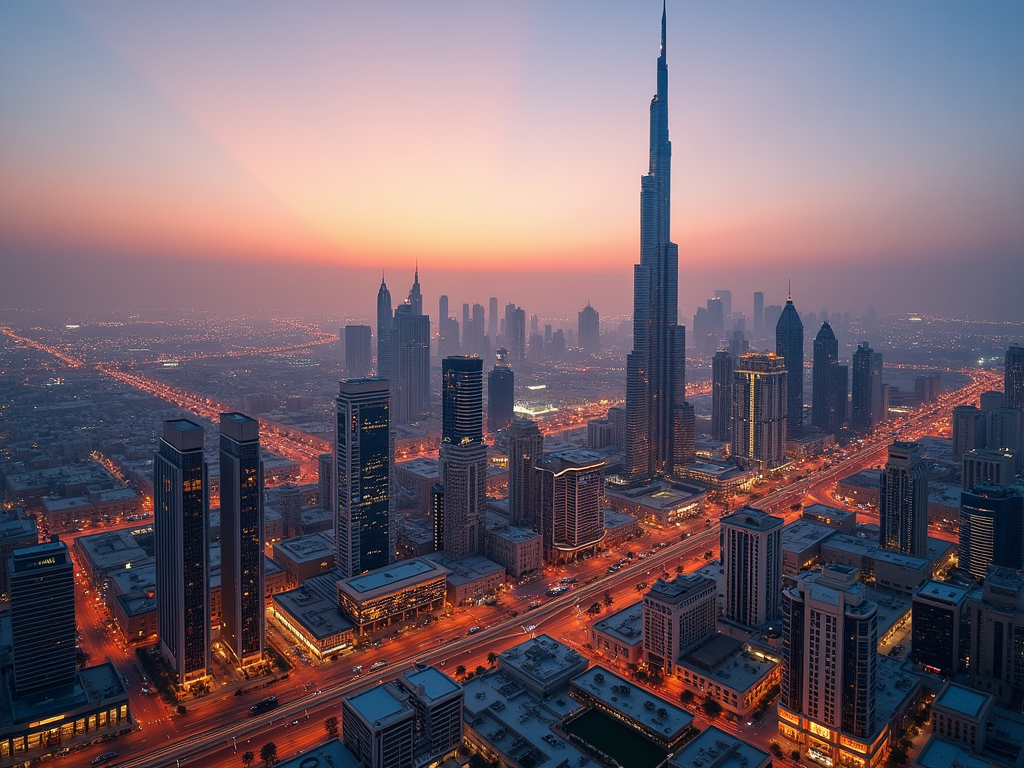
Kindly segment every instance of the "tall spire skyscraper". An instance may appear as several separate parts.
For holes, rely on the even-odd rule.
[[[663,8],[660,54],[657,61],[657,91],[650,106],[650,147],[649,172],[641,179],[640,263],[634,267],[634,304],[633,351],[627,356],[627,414],[626,459],[631,479],[649,478],[658,473],[670,475],[683,460],[683,412],[685,389],[685,329],[677,324],[678,306],[678,246],[670,241],[671,150],[668,126],[668,88],[666,16]]]

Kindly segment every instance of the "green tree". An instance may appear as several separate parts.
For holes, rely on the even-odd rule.
[[[326,718],[324,722],[324,727],[329,736],[336,737],[339,731],[339,725],[338,718],[332,715]]]
[[[255,759],[255,755],[252,750],[246,750],[241,757],[244,766],[248,768]]]
[[[722,709],[721,705],[717,700],[710,696],[707,696],[702,704],[702,708],[705,714],[709,717],[714,717],[721,713]]]
[[[263,745],[260,750],[260,757],[263,761],[265,766],[271,765],[277,761],[277,755],[278,749],[276,744],[271,741]]]

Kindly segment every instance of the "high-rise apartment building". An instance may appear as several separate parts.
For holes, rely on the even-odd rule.
[[[672,475],[682,459],[682,448],[675,445],[685,399],[685,330],[678,322],[678,247],[670,237],[671,149],[668,124],[668,83],[666,17],[662,12],[661,49],[657,62],[657,90],[650,107],[650,162],[648,174],[641,181],[640,263],[634,267],[634,300],[633,351],[627,356],[627,441],[625,461],[630,479],[648,478],[660,473]]]
[[[161,656],[167,661],[179,685],[207,676],[210,664],[210,612],[208,560],[209,542],[209,485],[207,464],[204,459],[204,432],[201,426],[185,419],[164,421],[162,435],[154,460],[154,531],[156,558],[156,585],[158,645]]]
[[[658,579],[644,595],[641,609],[643,621],[643,650],[648,665],[664,670],[664,674],[671,674],[681,657],[693,651],[715,635],[716,619],[716,584],[714,580],[697,574],[681,574],[670,580]]]
[[[786,364],[784,359],[772,353],[750,353],[739,358],[734,373],[731,453],[743,466],[763,471],[778,468],[786,462],[787,417],[788,398]]]
[[[54,536],[52,541],[14,550],[10,559],[4,566],[10,581],[10,615],[12,642],[14,694],[18,698],[74,683],[76,674],[76,631],[74,581],[74,565],[66,545]]]
[[[372,369],[372,344],[371,340],[372,328],[367,325],[346,325],[344,329],[345,353],[345,362],[346,372],[349,377],[356,378],[368,376]]]
[[[801,753],[807,751],[835,765],[876,765],[885,739],[875,739],[875,706],[877,679],[877,605],[867,600],[864,586],[857,582],[858,568],[844,565],[826,565],[820,573],[804,572],[782,593],[783,637],[783,665],[779,714],[779,732],[786,738],[799,744]]]
[[[398,345],[397,330],[394,326],[394,316],[392,310],[392,301],[390,292],[387,287],[382,272],[382,280],[377,297],[377,376],[390,382],[392,387],[397,387],[398,377]]]
[[[1024,347],[1018,346],[1010,346],[1007,351],[1005,357],[1004,382],[1004,407],[1013,408],[1024,412]]]
[[[833,369],[836,415],[836,423],[837,431],[846,428],[849,424],[849,367],[845,365],[834,365]]]
[[[923,558],[927,556],[927,520],[928,498],[927,469],[922,446],[915,442],[897,441],[888,446],[888,459],[880,479],[879,513],[880,533],[879,545],[884,549]]]
[[[979,579],[984,579],[990,567],[994,566],[1019,570],[1024,569],[1024,499],[1018,491],[990,483],[983,483],[961,492],[958,562],[960,569]]]
[[[724,616],[726,620],[755,630],[778,618],[780,610],[780,594],[782,586],[782,551],[781,534],[785,520],[751,507],[746,507],[720,520],[721,557],[724,577]]]
[[[511,363],[515,366],[521,365],[526,360],[526,347],[527,331],[525,310],[518,307],[513,303],[509,303],[505,309],[505,345],[508,349]]]
[[[985,448],[987,444],[987,414],[974,405],[959,405],[954,408],[952,414],[952,436],[954,457],[960,459],[968,451]]]
[[[790,296],[776,325],[776,354],[785,360],[787,374],[787,435],[794,439],[801,434],[803,427],[803,388],[804,330],[802,322]]]
[[[876,390],[880,399],[881,383],[875,363],[875,354],[865,341],[852,355],[852,389],[850,426],[856,433],[867,433],[877,426],[873,404]]]
[[[759,291],[754,293],[753,298],[753,320],[752,318],[754,338],[759,341],[764,335],[764,293]]]
[[[265,645],[264,534],[264,478],[260,453],[258,421],[241,413],[233,412],[220,415],[221,598],[222,614],[221,641],[231,650],[239,664],[245,665],[262,660]]]
[[[334,455],[330,453],[318,454],[317,499],[317,504],[326,509],[331,509],[334,503],[333,483],[334,465]],[[287,536],[289,538],[297,534],[288,531]]]
[[[981,596],[972,593],[967,602],[970,631],[968,682],[971,687],[994,696],[1004,705],[1019,707],[1024,700],[1024,655],[1020,651],[1024,630],[1024,578],[1019,571],[1007,568],[993,568],[986,574]]]
[[[396,529],[391,520],[391,469],[394,453],[394,438],[391,422],[391,392],[388,382],[378,378],[342,380],[339,385],[339,395],[336,401],[336,498],[334,507],[335,563],[343,578],[385,566],[391,562],[395,551]]]
[[[497,344],[498,334],[498,299],[490,296],[488,310],[488,333],[492,345]]]
[[[1024,468],[1024,440],[1021,435],[1024,431],[1024,422],[1022,422],[1022,411],[1015,408],[999,407],[985,413],[988,419],[987,428],[987,448],[1011,453],[1014,457],[1015,473],[1020,474]]]
[[[430,377],[429,372],[430,348],[430,318],[422,313],[422,302],[417,269],[407,301],[396,309],[393,321],[397,346],[397,379],[391,382],[393,418],[400,424],[415,421],[429,410]]]
[[[508,466],[509,479],[508,488],[508,500],[510,521],[513,525],[528,529],[536,529],[539,525],[539,477],[536,472],[536,465],[544,458],[543,449],[543,436],[536,422],[526,418],[518,418],[513,421],[509,429]]]
[[[950,582],[928,580],[914,591],[912,601],[912,661],[947,678],[959,672],[966,654],[969,628],[966,624],[966,601],[970,590]]]
[[[991,483],[1003,487],[1009,487],[1015,478],[1015,457],[1011,452],[1002,450],[971,450],[963,455],[962,464],[962,490],[969,490],[982,483]]]
[[[457,559],[480,553],[482,548],[484,511],[486,503],[487,450],[483,440],[483,392],[482,361],[479,357],[451,356],[442,362],[442,440],[439,453],[441,481],[444,493],[444,543],[443,550],[450,556]]]
[[[719,350],[712,359],[712,403],[711,426],[712,437],[716,440],[723,442],[731,441],[733,410],[733,387],[736,358],[726,350]]]
[[[837,416],[839,394],[837,390],[838,379],[835,370],[838,365],[838,342],[827,320],[822,325],[814,341],[813,348],[812,391],[812,402],[811,425],[829,434],[835,434],[839,428]],[[842,391],[845,397],[845,386]]]
[[[537,462],[540,527],[545,563],[575,561],[583,554],[593,554],[605,535],[603,511],[604,481],[604,459],[597,453],[585,450],[558,452]]]
[[[589,304],[578,313],[578,339],[579,345],[586,354],[592,354],[600,351],[600,330],[599,313]]]
[[[488,431],[494,433],[508,428],[514,417],[514,373],[508,361],[508,350],[504,348],[498,348],[496,355],[496,361],[493,369],[488,373],[487,390],[487,405]]]

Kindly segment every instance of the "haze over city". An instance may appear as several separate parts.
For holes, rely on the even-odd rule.
[[[261,307],[372,314],[372,291],[382,267],[404,284],[418,258],[428,306],[441,291],[477,300],[507,291],[543,313],[574,311],[589,298],[608,315],[627,314],[632,297],[623,287],[636,256],[637,180],[645,166],[651,39],[642,4],[566,3],[511,4],[256,4],[4,3],[0,16],[0,256],[6,269],[0,299],[5,306],[87,308],[111,303],[125,308],[242,306],[219,285],[243,275]],[[807,304],[843,310],[1020,320],[1020,303],[1011,281],[995,279],[1024,260],[1024,80],[1024,12],[1018,3],[873,2],[833,7],[791,2],[766,5],[679,4],[669,18],[675,182],[674,237],[680,246],[680,309],[685,315],[725,283],[739,296],[765,289],[770,304],[785,298],[787,278]]]

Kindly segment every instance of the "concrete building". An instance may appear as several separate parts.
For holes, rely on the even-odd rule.
[[[754,630],[778,618],[780,607],[780,590],[782,582],[782,551],[781,536],[784,520],[751,507],[744,508],[720,520],[722,562],[725,578],[725,605],[724,618],[728,621]]]
[[[334,542],[323,533],[315,533],[288,539],[275,543],[273,547],[273,558],[285,572],[287,582],[290,587],[300,586],[309,578],[335,570],[335,551]]]
[[[671,525],[699,515],[707,494],[700,488],[665,481],[659,481],[652,484],[634,487],[605,486],[605,497],[608,505],[615,510],[627,513],[647,523],[663,526]]]
[[[1018,490],[1007,488],[991,483],[984,483],[961,492],[958,560],[959,568],[977,579],[984,579],[990,567],[994,566],[1020,570],[1024,567],[1024,495]]]
[[[966,656],[969,627],[966,622],[967,617],[966,602],[971,590],[947,582],[928,580],[913,593],[911,658],[918,664],[941,675],[949,677],[959,672]]]
[[[725,635],[717,635],[710,641],[681,660],[676,673],[682,682],[684,690],[692,691],[699,702],[709,698],[717,701],[725,711],[739,718],[746,718],[772,693],[772,689],[780,683],[781,667],[778,657]]]
[[[543,567],[543,552],[541,535],[522,528],[501,523],[488,526],[486,536],[486,551],[488,559],[502,566],[510,576],[517,579],[528,573],[539,570]]]
[[[995,706],[994,696],[949,681],[938,693],[932,705],[932,736],[916,756],[912,765],[921,768],[1021,768],[1024,764],[1024,716]]]
[[[423,558],[404,561],[354,577],[338,580],[337,585],[338,603],[347,616],[355,625],[360,636],[441,608],[445,602],[447,570]]]
[[[322,661],[337,653],[352,648],[356,641],[353,623],[347,619],[340,609],[335,596],[308,583],[294,589],[274,595],[271,600],[274,618],[305,648],[316,658]]]
[[[536,422],[525,418],[513,419],[509,429],[508,464],[508,489],[509,521],[514,525],[529,529],[536,529],[539,525],[539,478],[536,472],[536,465],[544,458],[544,440]]]
[[[930,559],[911,556],[882,549],[874,542],[855,536],[836,534],[821,544],[821,561],[826,563],[856,567],[863,582],[892,589],[909,594],[932,575],[933,568]]]
[[[523,642],[498,654],[497,667],[536,696],[545,698],[557,691],[565,689],[571,679],[587,669],[589,663],[587,659],[576,651],[558,642],[546,634],[543,634]]]
[[[687,744],[668,761],[666,768],[770,768],[772,764],[771,754],[749,744],[737,737],[714,726],[709,726]]]
[[[16,507],[12,509],[0,509],[0,597],[9,595],[9,579],[6,565],[14,549],[35,545],[38,541],[38,533],[35,519],[24,515],[23,509]]]
[[[428,554],[423,559],[433,563],[446,571],[446,580],[447,584],[446,597],[448,603],[456,606],[478,601],[497,592],[505,581],[505,569],[500,565],[480,555],[473,555],[457,560],[442,552]]]
[[[962,490],[968,490],[984,482],[994,483],[1003,487],[1008,487],[1014,482],[1016,470],[1015,465],[1015,457],[1011,452],[1003,450],[971,450],[962,455]]]
[[[643,601],[641,600],[595,621],[589,627],[588,640],[595,650],[615,662],[626,664],[637,664],[642,660],[643,642]]]
[[[740,356],[734,372],[731,452],[736,461],[743,467],[763,472],[774,470],[786,464],[787,420],[791,421],[787,410],[789,397],[787,361],[772,353],[750,353]],[[802,413],[797,418],[802,426]]]
[[[389,682],[343,699],[341,710],[342,742],[361,763],[366,768],[413,768],[415,713],[406,696],[393,684]]]
[[[880,546],[884,549],[923,558],[927,550],[928,500],[928,469],[924,459],[922,446],[914,442],[896,441],[888,447],[888,459],[880,481],[879,502]]]
[[[1024,656],[1017,650],[1024,635],[1024,576],[1012,569],[992,568],[986,576],[981,595],[972,594],[967,601],[970,630],[970,641],[968,681],[973,689],[991,694],[1007,706],[1018,707],[1024,699]]]
[[[410,492],[415,499],[415,506],[411,512],[417,516],[430,516],[430,490],[433,485],[439,482],[440,476],[439,463],[437,459],[421,457],[409,461],[396,463],[393,468],[396,485]]]
[[[694,574],[677,576],[671,581],[658,579],[645,594],[643,600],[643,644],[646,661],[650,666],[662,669],[665,674],[672,674],[680,658],[705,642],[715,634],[715,607],[716,583],[711,579]]]
[[[835,528],[801,519],[784,527],[781,532],[782,574],[793,576],[804,570],[809,570],[819,563],[822,543],[838,532]]]
[[[536,470],[538,477],[540,525],[545,563],[574,561],[585,553],[594,553],[605,535],[603,515],[604,459],[594,451],[576,450],[556,453],[538,462]]]
[[[856,526],[856,513],[825,505],[816,503],[804,507],[801,514],[802,519],[811,522],[832,527],[841,533],[852,534]]]
[[[203,455],[204,436],[202,427],[184,419],[163,422],[163,434],[154,461],[154,527],[156,546],[158,631],[160,655],[168,662],[179,685],[207,676],[210,664],[210,606],[208,561],[209,545],[209,512],[208,471]]]

